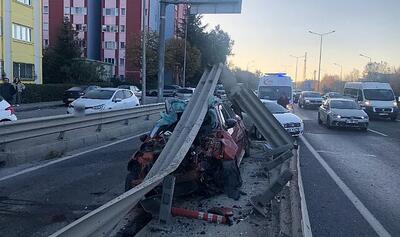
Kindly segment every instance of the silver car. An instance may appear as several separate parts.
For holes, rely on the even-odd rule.
[[[318,113],[318,123],[321,124],[325,123],[328,128],[335,127],[347,127],[358,128],[362,130],[368,130],[369,117],[361,108],[356,102],[350,99],[333,98],[325,101],[320,107]]]

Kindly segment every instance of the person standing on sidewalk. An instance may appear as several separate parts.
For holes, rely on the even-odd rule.
[[[0,86],[0,94],[8,103],[12,104],[13,100],[13,97],[16,92],[14,85],[9,82],[9,78],[3,78],[3,82]]]
[[[16,90],[17,94],[16,95],[16,105],[19,106],[22,102],[22,97],[23,91],[24,91],[26,87],[25,86],[21,81],[19,77],[16,77],[14,81],[14,83]]]

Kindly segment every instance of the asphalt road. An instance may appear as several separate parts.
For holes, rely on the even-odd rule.
[[[0,182],[0,236],[47,236],[69,223],[100,206],[110,200],[123,193],[126,172],[126,164],[133,153],[138,147],[140,141],[136,138],[109,147],[92,152],[18,176]]]
[[[305,125],[305,133],[300,141],[300,160],[305,194],[313,236],[385,236],[389,235],[400,236],[400,159],[400,122],[382,121],[371,121],[368,132],[343,129],[330,129],[317,124],[317,110],[303,110],[296,107],[294,112],[304,119]]]

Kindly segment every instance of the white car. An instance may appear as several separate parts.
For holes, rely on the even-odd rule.
[[[11,121],[16,121],[17,119],[15,112],[13,108],[5,99],[0,96],[0,122]]]
[[[287,132],[293,136],[298,136],[302,134],[303,134],[304,128],[304,124],[301,118],[291,112],[285,108],[273,101],[265,101],[264,99],[263,103],[266,107],[274,116],[277,119]],[[262,139],[262,135],[258,132],[256,128],[254,126],[254,129],[255,135],[257,139]]]
[[[134,91],[135,96],[139,98],[142,96],[142,92],[137,86],[127,85],[121,85],[117,87],[120,89],[127,89],[132,91],[133,93]]]
[[[131,90],[114,88],[101,88],[99,89],[93,90],[87,93],[70,104],[67,110],[67,113],[74,114],[74,106],[84,106],[86,114],[114,110],[123,109],[127,109],[135,107],[140,105],[138,98],[134,94]]]
[[[178,99],[189,100],[192,96],[195,90],[195,88],[191,88],[187,87],[189,88],[183,88],[177,89],[176,96]]]

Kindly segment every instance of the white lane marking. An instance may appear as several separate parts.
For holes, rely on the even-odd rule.
[[[302,226],[303,236],[306,237],[312,237],[312,231],[310,222],[309,217],[304,190],[300,166],[300,153],[299,155],[300,149],[300,144],[297,150],[297,160],[298,182],[300,196],[301,202],[302,222]]]
[[[310,144],[304,136],[300,138],[313,155],[319,162],[329,175],[352,203],[354,206],[380,237],[389,237],[391,236],[387,230],[383,226],[365,206],[361,201],[351,190],[340,178],[333,170],[318,153]]]
[[[82,152],[64,157],[47,163],[32,167],[23,170],[10,175],[5,176],[0,178],[0,182],[9,179],[13,178],[17,176],[35,171],[39,169],[53,165],[79,156],[109,147],[129,140],[139,137],[144,134],[146,134],[147,133],[143,133],[134,136],[119,140],[108,144],[90,149]]]
[[[375,130],[368,128],[368,132],[369,131],[382,136],[386,137],[389,136],[385,134]]]
[[[395,120],[398,122],[400,122],[400,120]]]
[[[323,150],[317,150],[318,153],[327,153],[339,155],[344,155],[348,156],[349,154],[347,153],[345,154],[338,152]],[[376,157],[376,155],[368,154],[358,153],[354,153],[349,155],[357,156],[361,156]]]

